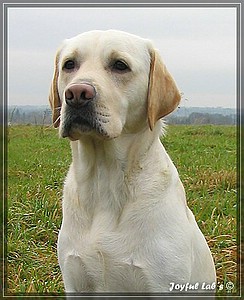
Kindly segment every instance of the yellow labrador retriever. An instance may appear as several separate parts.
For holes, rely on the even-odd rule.
[[[53,125],[59,128],[60,136],[71,140],[71,144],[73,161],[65,181],[63,199],[63,220],[58,239],[58,256],[66,292],[182,292],[195,291],[206,292],[215,288],[215,268],[209,248],[186,202],[184,190],[176,169],[159,139],[162,125],[160,119],[175,109],[180,102],[180,94],[174,81],[151,42],[136,36],[123,32],[111,30],[87,32],[70,39],[65,40],[56,55],[55,70],[49,98],[53,114]]]

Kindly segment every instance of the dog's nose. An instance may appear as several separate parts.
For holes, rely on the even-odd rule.
[[[73,106],[80,106],[84,105],[89,101],[93,100],[94,99],[96,95],[96,91],[93,85],[87,83],[84,83],[80,84],[74,84],[67,88],[65,92],[65,100],[68,105]]]

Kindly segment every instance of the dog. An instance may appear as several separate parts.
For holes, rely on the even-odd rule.
[[[159,138],[162,132],[162,118],[174,110],[179,104],[181,96],[176,84],[151,41],[132,34],[114,30],[102,31],[96,30],[81,34],[63,42],[56,55],[54,73],[49,98],[53,116],[53,126],[59,129],[60,137],[70,139],[72,154],[72,162],[65,181],[63,193],[63,219],[58,238],[58,257],[66,293],[99,292],[170,292],[205,292],[215,289],[216,276],[214,264],[209,248],[186,202],[185,192],[176,168],[164,148]]]

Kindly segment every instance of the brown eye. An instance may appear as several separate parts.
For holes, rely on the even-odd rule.
[[[63,68],[63,69],[70,70],[74,69],[75,67],[75,62],[73,60],[69,60],[65,62]]]
[[[128,71],[130,70],[127,64],[124,62],[120,60],[118,60],[114,62],[113,66],[113,70],[122,72],[123,71]]]

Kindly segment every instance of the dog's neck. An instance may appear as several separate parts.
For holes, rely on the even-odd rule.
[[[148,177],[152,176],[148,168],[151,163],[151,154],[156,156],[159,151],[155,151],[155,147],[160,146],[159,136],[161,128],[160,124],[152,132],[148,129],[136,134],[124,134],[116,139],[104,141],[92,138],[86,137],[82,139],[71,143],[73,159],[72,167],[73,177],[76,182],[76,185],[82,187],[82,195],[79,197],[82,202],[82,206],[87,210],[90,219],[99,207],[103,210],[110,211],[110,215],[118,218],[128,200],[137,197],[134,193],[135,188],[133,185],[139,180],[148,181]],[[157,167],[155,166],[153,173]]]
[[[81,139],[71,143],[73,160],[78,168],[86,166],[86,173],[89,169],[100,168],[102,166],[106,169],[112,168],[113,169],[117,167],[124,172],[130,171],[129,169],[133,168],[135,163],[139,163],[141,159],[144,159],[150,148],[159,138],[161,131],[161,124],[157,124],[153,131],[152,131],[147,128],[134,134],[128,133],[111,140],[104,140],[89,136],[85,136]]]

